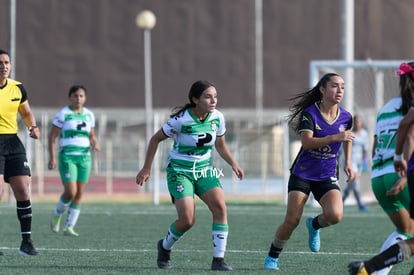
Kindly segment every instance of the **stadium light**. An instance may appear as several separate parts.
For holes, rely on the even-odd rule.
[[[151,52],[151,31],[155,26],[156,22],[156,18],[153,12],[147,10],[139,12],[136,18],[136,24],[138,28],[144,30],[144,61],[145,83],[145,106],[146,128],[146,140],[147,144],[148,144],[152,134],[152,123],[152,91]]]
[[[153,12],[147,10],[143,10],[137,14],[135,22],[138,28],[144,30],[144,62],[145,84],[145,113],[146,135],[146,144],[148,145],[151,137],[153,133],[153,117],[152,94],[152,85],[151,52],[151,31],[155,26],[156,22],[156,18]],[[159,186],[155,186],[159,184],[157,180],[155,180],[153,188],[153,203],[157,205],[159,202]]]

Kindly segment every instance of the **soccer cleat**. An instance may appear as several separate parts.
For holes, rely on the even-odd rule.
[[[348,269],[349,275],[371,275],[375,273],[368,273],[365,267],[363,262],[361,261],[356,261],[352,262],[348,265]]]
[[[318,252],[320,249],[320,234],[319,236],[320,231],[319,229],[317,230],[314,229],[312,225],[312,221],[313,219],[312,217],[308,217],[306,221],[306,223],[308,230],[309,234],[309,238],[308,242],[310,250],[313,252]]]
[[[32,240],[27,240],[29,241],[22,241],[20,248],[18,252],[20,255],[25,256],[34,256],[38,254],[37,250],[34,248]]]
[[[264,268],[268,270],[279,270],[279,265],[278,258],[273,258],[269,256],[268,255],[265,259],[264,264]]]
[[[52,231],[56,233],[59,232],[60,227],[61,215],[53,215],[50,223],[50,227]]]
[[[229,271],[233,270],[231,266],[230,266],[225,263],[223,258],[219,258],[213,257],[212,263],[211,266],[211,270],[216,271]]]
[[[167,250],[163,248],[162,244],[163,240],[162,239],[158,241],[157,246],[158,253],[157,260],[157,264],[160,269],[167,269],[171,268],[170,261],[170,256],[171,250]]]
[[[78,233],[74,231],[73,227],[68,227],[70,228],[65,228],[63,232],[65,236],[71,236],[78,237],[79,235]]]

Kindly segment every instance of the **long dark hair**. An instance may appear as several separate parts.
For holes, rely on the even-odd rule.
[[[400,89],[400,93],[402,100],[402,104],[399,110],[397,111],[401,111],[403,115],[407,114],[410,109],[414,104],[414,100],[413,96],[414,90],[414,72],[407,73],[400,75],[399,84]],[[414,62],[409,62],[408,65],[412,67],[414,71]]]
[[[200,98],[201,95],[207,88],[212,87],[216,87],[211,82],[204,80],[199,80],[195,82],[194,82],[191,87],[188,94],[189,103],[187,103],[183,106],[174,107],[173,112],[170,116],[171,117],[177,116],[178,115],[185,111],[186,109],[191,107],[195,107],[195,103],[193,102],[193,98]]]
[[[290,125],[293,130],[298,131],[299,125],[299,121],[301,117],[303,110],[317,102],[321,102],[322,98],[322,95],[320,91],[320,87],[326,87],[327,83],[331,80],[331,78],[335,76],[340,76],[335,73],[328,73],[323,75],[316,85],[310,90],[306,92],[298,94],[288,100],[294,102],[288,109],[292,112],[288,117],[288,121]]]

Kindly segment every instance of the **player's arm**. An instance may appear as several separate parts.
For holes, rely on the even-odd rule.
[[[232,169],[235,173],[239,179],[243,179],[244,175],[244,171],[243,170],[234,159],[230,151],[227,146],[226,142],[225,141],[225,137],[224,135],[222,136],[217,136],[216,139],[215,143],[215,147],[220,156],[232,167]]]
[[[57,166],[56,147],[56,140],[57,138],[60,134],[61,129],[53,125],[52,126],[49,135],[48,141],[49,157],[48,169],[55,169]]]
[[[307,130],[302,130],[300,133],[301,141],[303,149],[307,150],[312,149],[316,149],[330,144],[334,142],[344,142],[348,141],[352,142],[352,141],[355,137],[352,131],[348,130],[337,133],[339,134],[332,135],[328,135],[324,137],[314,137],[313,135],[313,131]]]
[[[355,178],[356,177],[355,172],[352,168],[352,142],[350,141],[346,141],[343,143],[344,153],[344,171],[348,178],[347,177],[347,182],[352,182]]]
[[[92,149],[96,151],[100,151],[100,144],[98,142],[96,137],[94,128],[91,128],[89,136],[90,142]]]
[[[30,135],[31,138],[38,139],[40,136],[40,131],[36,124],[36,121],[34,116],[32,112],[28,101],[26,101],[26,102],[20,105],[18,109],[18,111],[22,119],[29,131]]]
[[[399,155],[403,153],[404,142],[407,136],[410,126],[414,121],[414,110],[410,108],[410,110],[404,117],[401,121],[398,128],[397,132],[396,145],[395,150],[395,154]]]
[[[314,121],[312,117],[309,113],[303,113],[303,115],[299,127],[299,131],[301,139],[301,143],[304,150],[316,149],[330,144],[334,142],[352,141],[355,137],[351,130],[342,131],[337,134],[333,135],[329,135],[322,137],[314,137],[314,127],[315,129]]]
[[[151,138],[148,147],[144,164],[142,168],[139,172],[136,177],[136,183],[141,186],[149,179],[152,163],[158,148],[159,143],[164,140],[168,138],[164,133],[162,129],[159,129]]]
[[[410,127],[414,121],[414,110],[410,109],[409,111],[400,122],[397,132],[396,143],[394,158],[394,166],[397,173],[401,176],[405,176],[406,174],[407,165],[403,155],[404,146]]]

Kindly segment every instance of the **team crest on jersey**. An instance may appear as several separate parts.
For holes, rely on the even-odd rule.
[[[212,131],[216,131],[217,129],[217,125],[216,121],[212,120],[214,121],[211,121],[211,127]]]
[[[184,191],[184,187],[180,182],[178,185],[177,183],[176,190],[176,191],[182,193]]]
[[[322,130],[320,126],[317,124],[315,126],[316,131],[317,130]]]
[[[324,146],[318,149],[320,152],[325,153],[323,154],[329,153],[333,150],[332,149],[329,145],[325,145],[327,146]]]
[[[346,130],[345,126],[342,124],[339,126],[339,131],[342,132]]]

